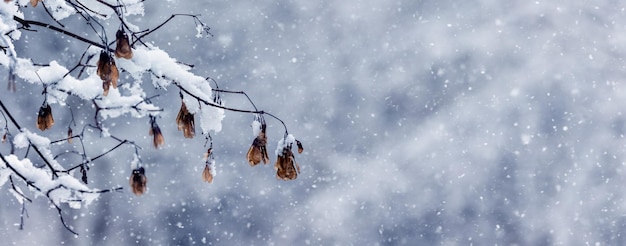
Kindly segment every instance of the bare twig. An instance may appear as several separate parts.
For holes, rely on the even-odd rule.
[[[103,49],[109,51],[113,51],[113,50],[109,48],[104,46],[104,45],[87,39],[83,37],[73,33],[49,24],[37,21],[31,20],[26,20],[16,16],[13,16],[13,19],[21,24],[26,28],[30,28],[30,25],[40,26],[46,28],[50,29],[57,32],[64,34],[81,41],[92,45]]]
[[[281,119],[270,113],[266,112],[262,110],[257,110],[255,105],[255,110],[244,110],[235,108],[225,107],[225,106],[208,101],[192,93],[179,84],[178,82],[174,81],[174,83],[179,89],[197,100],[202,103],[206,105],[230,111],[244,113],[250,113],[263,115],[264,114],[269,116],[279,121],[283,126],[285,130],[286,136],[288,132],[286,125]],[[248,96],[243,92],[233,92],[231,93],[243,94],[252,102]],[[217,90],[215,91],[220,91],[225,92],[224,90]]]
[[[41,158],[51,171],[53,179],[58,177],[54,168],[44,155],[42,153],[36,145],[30,144],[35,151]],[[1,99],[0,102],[0,106],[9,118],[16,128],[20,130],[20,132],[22,132],[22,128],[21,127],[3,103]]]

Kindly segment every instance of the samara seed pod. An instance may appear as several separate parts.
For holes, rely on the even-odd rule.
[[[44,131],[50,128],[54,125],[54,120],[52,115],[51,108],[49,104],[45,104],[45,106],[41,106],[38,113],[37,122],[37,128],[38,128],[42,131]]]
[[[205,167],[202,174],[203,181],[210,183],[212,183],[213,179],[213,176],[209,165],[208,162],[205,166]]]
[[[297,178],[298,173],[300,173],[300,168],[296,161],[290,148],[284,147],[281,154],[277,156],[277,160],[275,164],[275,169],[277,172],[277,179],[288,180],[293,180]]]
[[[189,112],[184,102],[182,102],[182,104],[176,119],[178,130],[181,131],[182,129],[185,138],[193,138],[195,134],[195,128],[194,115],[190,113]]]
[[[123,30],[118,30],[116,33],[116,46],[115,53],[116,57],[120,58],[131,59],[133,55],[128,36],[126,34]]]
[[[146,190],[147,179],[145,175],[145,170],[142,166],[133,170],[129,180],[130,185],[134,194],[138,196],[143,194]]]

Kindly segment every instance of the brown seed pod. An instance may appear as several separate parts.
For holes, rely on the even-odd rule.
[[[277,172],[277,179],[288,180],[293,180],[297,178],[298,173],[300,173],[300,167],[296,162],[292,152],[288,146],[282,149],[282,154],[277,156],[277,160],[275,164],[275,168]]]
[[[145,170],[142,166],[138,168],[133,170],[129,180],[131,188],[133,193],[138,196],[143,194],[146,190],[147,179],[145,175]]]
[[[100,54],[99,59],[97,63],[97,74],[101,79],[103,83],[103,95],[106,96],[112,83],[113,88],[117,88],[117,82],[119,78],[119,71],[116,66],[114,59],[106,52],[102,51]]]
[[[40,107],[38,114],[37,121],[37,128],[38,128],[42,131],[46,130],[50,128],[54,125],[54,120],[52,115],[51,108],[49,104],[45,104],[47,105]]]
[[[110,62],[111,58],[106,52],[102,51],[100,54],[99,59],[97,63],[97,75],[104,81],[105,81],[109,80],[110,72],[111,74],[110,66]]]
[[[153,144],[154,148],[158,148],[159,146],[164,144],[164,138],[161,131],[159,127],[156,123],[156,121],[152,120],[151,125],[151,127],[149,131],[149,135],[152,136],[153,136]]]
[[[190,113],[189,112],[184,102],[182,102],[182,104],[176,119],[177,124],[179,132],[181,129],[185,138],[193,138],[195,134],[195,128],[194,115]]]
[[[131,59],[133,55],[132,50],[130,46],[129,39],[125,32],[122,31],[124,30],[118,30],[116,33],[116,46],[115,53],[116,57],[120,58]]]
[[[39,2],[42,2],[42,0],[30,0],[30,3],[32,7],[36,7]],[[5,0],[5,2],[9,2],[7,1]]]
[[[266,131],[266,125],[262,123],[261,130],[258,136],[254,139],[247,153],[247,159],[251,167],[259,164],[262,160],[265,165],[269,162],[269,157],[267,153],[267,149],[266,146],[267,142]]]

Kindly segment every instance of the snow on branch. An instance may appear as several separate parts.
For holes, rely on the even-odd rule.
[[[291,150],[293,143],[297,144],[299,154],[303,150],[301,142],[288,133],[286,124],[278,117],[257,107],[245,92],[222,90],[214,79],[200,77],[192,71],[193,65],[182,63],[160,48],[144,42],[152,33],[162,30],[175,19],[188,18],[193,19],[196,37],[212,37],[209,27],[200,20],[199,15],[187,14],[175,14],[153,27],[144,29],[128,20],[128,16],[144,14],[143,0],[44,0],[10,0],[0,2],[0,64],[9,71],[8,86],[9,91],[16,91],[15,81],[24,82],[31,86],[41,88],[43,103],[37,116],[37,128],[43,132],[55,127],[51,103],[70,109],[91,103],[95,111],[94,122],[82,123],[82,131],[75,136],[73,129],[77,127],[72,112],[72,121],[67,128],[67,138],[52,141],[41,133],[35,133],[27,127],[23,127],[0,99],[1,112],[5,120],[3,131],[3,141],[11,144],[11,154],[0,153],[0,187],[10,181],[10,191],[22,205],[22,216],[25,212],[25,202],[33,201],[16,184],[15,180],[22,181],[35,196],[45,196],[58,211],[62,224],[69,232],[78,233],[65,222],[60,204],[65,203],[74,209],[89,204],[102,193],[121,190],[121,187],[109,189],[89,189],[87,173],[96,160],[124,146],[132,146],[135,151],[131,163],[131,172],[129,183],[135,196],[147,192],[147,172],[141,161],[140,155],[141,147],[131,140],[115,137],[101,123],[112,118],[128,116],[139,118],[149,118],[153,147],[158,148],[166,142],[156,121],[158,115],[165,109],[159,106],[158,95],[147,95],[144,90],[144,80],[150,77],[153,86],[164,91],[171,86],[177,87],[181,98],[180,110],[175,122],[185,138],[193,138],[195,134],[195,115],[199,116],[199,125],[208,145],[201,179],[211,184],[216,174],[211,132],[216,133],[222,131],[222,122],[227,111],[254,115],[253,128],[254,139],[245,159],[253,166],[261,162],[268,163],[266,123],[263,117],[268,116],[279,121],[284,128],[284,136],[278,142],[275,167],[278,179],[293,181],[301,171]],[[21,57],[13,42],[19,42],[23,31],[50,32],[66,36],[85,46],[78,62],[68,65],[55,59],[36,65],[30,57]],[[87,128],[99,130],[101,138],[110,138],[119,142],[115,146],[94,157],[88,157],[85,150],[85,132]],[[28,19],[21,10],[27,6],[44,9],[53,21],[49,23]],[[91,29],[93,35],[79,34],[62,24],[72,16],[78,17]],[[249,102],[253,109],[227,107],[222,98],[222,94],[231,94]],[[56,153],[54,147],[63,140],[71,144],[76,138],[82,150]],[[73,166],[56,161],[62,154],[76,154],[82,158],[82,162]],[[80,105],[67,105],[70,97],[80,98]],[[25,153],[22,160],[15,154],[16,150]],[[115,33],[114,37],[109,37],[106,33]],[[99,37],[94,41],[88,37]]]

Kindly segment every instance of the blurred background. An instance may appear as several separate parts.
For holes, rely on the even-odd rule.
[[[135,140],[143,148],[141,155],[148,179],[148,193],[138,197],[131,193],[128,186],[133,149],[126,146],[94,163],[90,172],[90,188],[125,187],[122,192],[102,195],[96,202],[81,210],[64,209],[66,220],[80,235],[74,236],[62,227],[55,209],[42,196],[27,205],[28,215],[23,230],[18,230],[21,206],[6,189],[0,193],[0,237],[8,244],[186,245],[193,244],[234,245],[566,245],[581,244],[626,245],[626,208],[624,194],[626,117],[622,111],[626,97],[624,49],[626,23],[625,6],[615,1],[387,1],[383,0],[331,1],[146,1],[145,15],[129,18],[142,29],[154,27],[174,13],[193,13],[210,26],[213,37],[196,38],[195,26],[191,18],[177,18],[146,39],[183,63],[194,64],[193,73],[213,77],[225,89],[246,91],[258,107],[280,117],[305,147],[305,153],[295,156],[303,171],[294,182],[275,179],[273,150],[284,132],[280,123],[267,117],[271,164],[250,167],[244,157],[254,137],[250,128],[253,115],[226,112],[222,132],[212,134],[218,172],[212,185],[202,182],[204,138],[184,139],[174,123],[180,104],[177,89],[155,90],[148,77],[142,83],[148,95],[161,95],[154,102],[165,109],[158,120],[167,142],[160,150],[152,149],[148,120],[127,116],[105,121],[112,134]],[[19,54],[43,65],[54,59],[71,68],[87,46],[42,28],[37,32],[25,32],[16,44]],[[37,110],[43,100],[40,89],[19,81],[16,94],[0,89],[0,96],[26,128],[34,129]],[[56,104],[52,106],[56,125],[44,134],[52,139],[64,138],[70,119],[68,109]],[[71,97],[67,103],[73,107],[79,126],[94,122],[92,105]],[[94,156],[117,144],[92,132],[87,152]],[[76,17],[61,21],[69,27],[84,28],[84,36],[97,41],[97,36]],[[24,9],[26,17],[50,22],[42,6]],[[229,107],[248,107],[244,97],[230,94],[223,99]],[[110,20],[105,26],[112,37],[120,23]],[[2,144],[0,150],[7,154],[8,144]],[[68,157],[68,165],[81,162]]]

